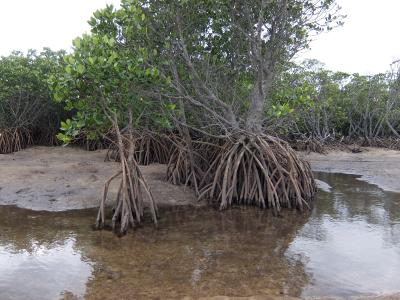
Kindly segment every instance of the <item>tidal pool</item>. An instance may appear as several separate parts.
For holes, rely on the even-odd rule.
[[[269,212],[251,208],[238,207],[222,212],[209,208],[178,207],[161,209],[161,217],[158,228],[149,223],[120,239],[110,231],[93,231],[92,226],[96,210],[73,211],[61,213],[36,212],[6,206],[0,207],[0,299],[170,299],[211,297],[220,295],[229,296],[242,296],[267,295],[301,297],[343,297],[390,294],[400,292],[400,195],[383,191],[348,175],[316,173],[316,177],[332,186],[329,192],[319,191],[313,210],[308,213],[285,211],[281,217],[274,217]]]

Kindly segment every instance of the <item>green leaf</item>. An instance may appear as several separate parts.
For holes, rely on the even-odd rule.
[[[145,70],[145,75],[149,77],[149,75],[150,77],[152,73],[152,69],[148,68]]]
[[[109,39],[108,36],[104,35],[102,38],[103,42],[107,44],[109,43]]]
[[[61,121],[61,128],[60,129],[64,131],[68,130],[69,127],[65,122]]]
[[[176,104],[172,103],[168,103],[166,106],[167,109],[172,111],[176,109]]]
[[[57,139],[58,139],[63,142],[64,145],[66,145],[70,143],[71,142],[71,138],[68,136],[61,133],[60,133],[56,135]]]
[[[101,13],[100,10],[96,10],[98,11],[95,11],[93,15],[94,15],[95,18],[100,18],[101,17]]]
[[[69,74],[73,73],[72,72],[72,68],[69,64],[67,67],[66,65],[65,71]]]
[[[115,40],[113,38],[109,38],[108,41],[108,45],[112,47],[115,45]]]
[[[85,72],[85,68],[84,65],[80,64],[76,67],[78,68],[76,69],[79,74],[83,74]]]
[[[71,64],[75,64],[76,60],[75,62],[75,59],[71,56],[68,57],[68,62]]]
[[[73,40],[73,44],[75,47],[79,49],[81,45],[81,39],[79,38],[77,38]]]
[[[62,95],[58,93],[54,93],[54,95],[53,96],[55,101],[57,102],[61,102],[63,99]]]

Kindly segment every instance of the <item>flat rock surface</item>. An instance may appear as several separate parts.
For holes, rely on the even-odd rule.
[[[118,171],[119,164],[114,162],[104,162],[105,151],[85,151],[77,148],[63,147],[34,147],[12,154],[0,154],[0,205],[15,205],[22,208],[37,210],[58,211],[98,207],[102,194],[105,181]],[[151,189],[154,197],[159,205],[200,205],[191,189],[173,185],[165,181],[166,165],[154,164],[147,166],[140,166],[141,170]],[[119,182],[118,178],[110,185],[109,200],[115,199]]]
[[[387,191],[400,192],[400,151],[389,150],[378,148],[367,147],[365,148],[361,148],[362,152],[356,153],[341,151],[331,151],[326,154],[311,153],[307,154],[303,152],[299,154],[306,160],[310,162],[313,171],[359,175],[361,180],[374,184]]]

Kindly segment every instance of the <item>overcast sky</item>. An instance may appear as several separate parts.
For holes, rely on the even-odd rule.
[[[339,71],[365,73],[371,74],[387,71],[392,60],[400,59],[400,0],[336,0],[342,8],[342,13],[347,15],[344,26],[318,36],[316,41],[311,44],[312,50],[302,55],[311,58],[315,58],[326,64],[327,68]]]
[[[312,50],[307,53],[303,53],[300,57],[316,58],[325,64],[327,68],[348,72],[375,73],[386,71],[393,60],[400,57],[400,0],[338,0],[347,18],[344,26],[326,34],[321,35],[311,44]],[[89,29],[87,21],[95,10],[102,7],[107,3],[118,5],[120,0],[0,0],[0,55],[7,55],[14,49],[25,51],[30,48],[40,49],[46,46],[56,50],[69,48],[73,39]]]

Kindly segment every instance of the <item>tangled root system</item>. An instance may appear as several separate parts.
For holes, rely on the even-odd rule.
[[[134,145],[134,158],[136,162],[140,165],[148,165],[154,163],[167,164],[169,160],[171,153],[171,145],[168,138],[166,136],[148,131],[142,132],[134,131],[132,135],[133,135],[133,140],[130,140],[129,135],[125,134],[122,136],[125,149],[128,149],[128,144],[132,142]],[[106,160],[110,160],[119,161],[120,157],[118,148],[114,142],[110,147],[106,155]]]
[[[204,182],[199,196],[217,201],[220,209],[224,209],[234,204],[254,205],[264,208],[272,208],[277,214],[284,207],[302,210],[310,208],[316,189],[312,173],[308,163],[300,160],[287,143],[277,138],[265,135],[261,136],[249,136],[242,136],[236,140],[227,140],[222,147],[218,147],[204,178],[213,178],[208,182]]]
[[[299,138],[295,138],[289,140],[290,145],[296,150],[299,151],[306,151],[307,153],[314,152],[323,154],[327,151],[325,151],[327,141],[322,139],[314,138],[316,137],[303,135]]]
[[[0,153],[3,154],[16,152],[21,150],[27,147],[33,143],[31,131],[27,129],[22,127],[23,128],[16,128],[0,129]]]
[[[167,180],[172,183],[176,185],[182,184],[187,186],[191,186],[195,189],[196,193],[199,193],[199,183],[201,179],[204,174],[204,164],[206,164],[206,160],[195,147],[196,144],[191,142],[190,144],[186,141],[178,136],[171,136],[171,142],[173,146],[173,150],[169,159],[167,169]]]
[[[117,126],[116,124],[117,143],[120,164],[122,169],[105,182],[103,197],[101,201],[96,222],[96,227],[100,229],[105,226],[105,204],[107,199],[109,186],[114,179],[121,177],[114,212],[112,219],[112,227],[115,231],[119,225],[120,231],[123,235],[130,227],[134,227],[142,222],[144,214],[144,194],[146,194],[149,201],[150,210],[154,223],[157,223],[158,214],[157,207],[148,184],[144,178],[134,157],[135,149],[135,139],[132,134],[127,135],[125,144]],[[128,149],[125,148],[127,144]]]

